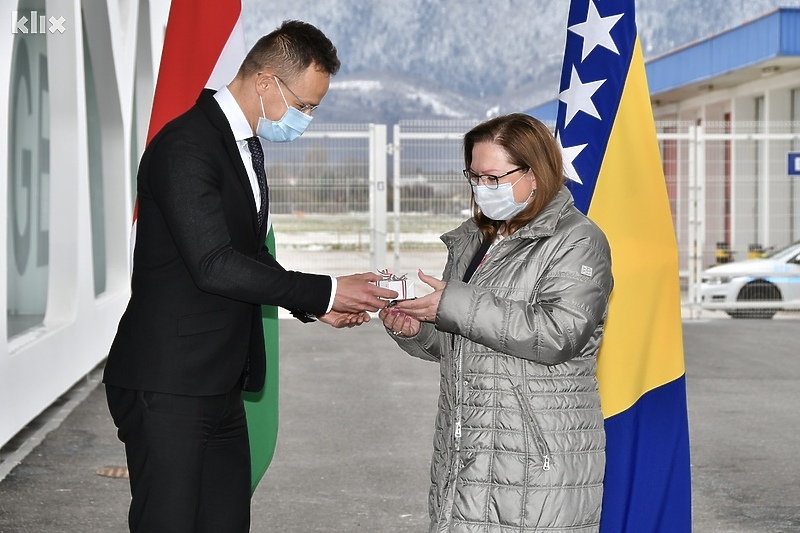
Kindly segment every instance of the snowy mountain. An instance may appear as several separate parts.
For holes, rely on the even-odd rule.
[[[287,19],[306,20],[323,30],[337,46],[343,66],[315,117],[318,122],[374,122],[391,124],[403,119],[483,118],[494,114],[526,109],[556,97],[566,32],[568,0],[495,0],[488,2],[473,0],[292,0],[275,9],[275,2],[264,0],[243,0],[243,21],[248,46]],[[646,59],[757,18],[781,6],[800,7],[800,0],[640,0],[637,4],[637,23]]]

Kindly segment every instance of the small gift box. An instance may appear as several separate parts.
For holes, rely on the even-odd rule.
[[[378,281],[377,286],[396,291],[399,294],[395,300],[415,299],[414,292],[414,286],[413,281],[407,279],[406,275],[398,276],[385,269],[377,272],[382,276],[383,279]]]

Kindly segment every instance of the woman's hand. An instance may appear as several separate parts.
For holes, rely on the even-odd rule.
[[[446,282],[425,274],[420,270],[418,273],[419,279],[434,289],[432,293],[422,297],[410,300],[399,301],[393,309],[396,309],[413,319],[422,322],[435,322],[442,293],[446,286]]]
[[[381,309],[378,315],[383,322],[384,326],[396,335],[400,335],[410,337],[414,336],[419,332],[420,326],[420,322],[399,310],[397,306]]]

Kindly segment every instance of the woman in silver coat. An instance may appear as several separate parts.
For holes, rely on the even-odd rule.
[[[431,294],[382,310],[379,316],[400,347],[413,356],[440,363],[441,378],[429,493],[430,532],[478,533],[547,532],[589,533],[599,530],[605,460],[605,435],[596,378],[596,356],[600,345],[612,284],[610,249],[602,230],[575,208],[571,194],[564,185],[561,151],[551,133],[540,121],[521,113],[494,118],[470,130],[464,137],[465,175],[473,188],[473,217],[442,237],[449,253],[442,280],[419,273],[420,279],[434,289]]]

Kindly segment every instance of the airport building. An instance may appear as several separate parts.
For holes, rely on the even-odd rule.
[[[0,85],[0,119],[5,125],[0,149],[0,200],[8,213],[0,222],[5,226],[6,244],[0,248],[4,283],[0,284],[0,294],[6,306],[6,320],[0,320],[0,447],[104,359],[129,296],[129,238],[132,216],[134,170],[144,145],[169,4],[162,1],[3,0],[6,31],[0,32],[0,77],[8,82]]]

